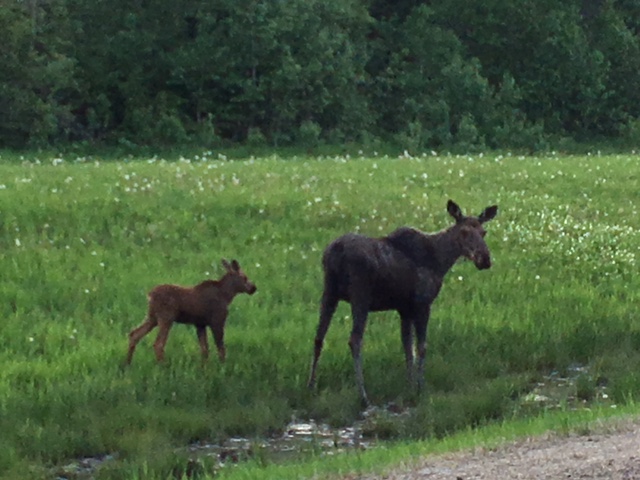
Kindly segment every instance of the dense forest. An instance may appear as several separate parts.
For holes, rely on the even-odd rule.
[[[191,143],[209,147],[231,143],[278,146],[352,142],[393,142],[411,149],[445,148],[538,148],[550,142],[640,138],[640,4],[637,0],[143,0],[0,0],[0,148],[56,147],[69,144],[174,145]]]

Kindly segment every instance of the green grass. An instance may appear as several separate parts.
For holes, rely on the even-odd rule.
[[[360,409],[347,342],[350,328],[349,308],[340,305],[328,334],[319,367],[318,391],[311,393],[305,389],[321,290],[320,255],[326,243],[347,230],[379,236],[405,224],[433,232],[450,224],[445,208],[447,198],[455,199],[467,213],[478,213],[489,204],[499,204],[498,218],[486,225],[494,267],[480,273],[469,262],[455,265],[432,309],[426,370],[428,395],[418,398],[406,385],[398,322],[395,312],[371,314],[364,345],[364,369],[369,396],[376,405],[392,402],[413,408],[407,421],[389,428],[397,440],[442,438],[459,431],[520,417],[519,400],[544,375],[580,364],[606,385],[611,401],[623,406],[640,396],[640,336],[638,268],[640,165],[636,156],[515,157],[501,156],[394,158],[265,158],[235,161],[196,158],[169,163],[156,158],[106,162],[93,158],[26,158],[27,163],[3,155],[0,167],[0,311],[3,319],[0,341],[0,475],[11,478],[28,468],[33,478],[46,477],[49,468],[78,457],[118,452],[118,473],[103,472],[104,479],[126,471],[131,478],[167,478],[171,470],[167,452],[198,439],[216,440],[233,435],[256,437],[279,431],[294,415],[344,426],[359,417]],[[253,297],[239,296],[232,305],[226,331],[227,361],[223,366],[214,357],[203,367],[194,330],[179,325],[173,329],[166,350],[166,365],[156,366],[152,349],[153,333],[139,344],[130,369],[120,368],[127,349],[127,333],[144,319],[147,290],[159,283],[191,284],[221,275],[221,258],[237,258],[259,290]],[[589,396],[592,388],[586,378],[577,383],[578,395]]]

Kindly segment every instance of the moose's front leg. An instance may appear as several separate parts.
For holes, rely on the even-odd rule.
[[[312,388],[315,386],[318,361],[322,351],[324,339],[338,304],[339,299],[335,291],[335,287],[325,280],[325,286],[321,301],[320,318],[314,342],[314,354],[312,362],[311,370],[308,382],[308,388]]]

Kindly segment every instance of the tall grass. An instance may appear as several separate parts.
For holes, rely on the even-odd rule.
[[[320,255],[327,242],[349,230],[379,236],[407,223],[427,231],[449,226],[445,200],[452,197],[467,213],[479,213],[487,204],[499,204],[499,216],[487,226],[494,267],[479,273],[469,262],[454,266],[434,307],[429,328],[426,376],[428,394],[418,397],[406,386],[398,320],[393,312],[372,314],[365,338],[363,357],[368,394],[377,405],[391,402],[414,407],[410,420],[391,433],[405,439],[438,436],[514,414],[513,403],[542,375],[581,364],[605,383],[615,402],[626,403],[640,395],[640,320],[637,316],[640,166],[635,156],[517,158],[500,156],[395,158],[264,158],[230,162],[202,156],[170,163],[157,158],[105,163],[95,159],[52,159],[0,165],[0,312],[3,318],[0,341],[0,474],[9,478],[29,467],[35,479],[44,468],[75,457],[117,452],[122,462],[132,465],[166,465],[161,452],[200,439],[213,440],[231,435],[257,436],[279,431],[293,415],[345,425],[361,414],[347,341],[351,324],[347,305],[340,306],[329,331],[320,364],[318,390],[308,393],[306,383],[321,290]],[[259,290],[253,297],[239,296],[232,305],[226,332],[228,361],[221,365],[215,357],[202,366],[194,330],[178,325],[171,331],[164,365],[156,366],[151,346],[153,334],[141,341],[130,368],[122,368],[129,330],[143,320],[148,289],[165,282],[189,285],[221,275],[221,258],[237,258]]]

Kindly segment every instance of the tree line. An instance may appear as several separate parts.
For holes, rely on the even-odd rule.
[[[551,141],[625,138],[640,139],[640,2],[631,0],[276,0],[0,0],[0,147],[13,148],[58,146],[72,143],[142,145],[198,144],[207,147],[233,142],[279,146],[353,142],[393,142],[415,150],[433,148],[538,148]]]

